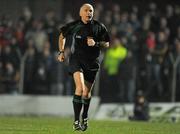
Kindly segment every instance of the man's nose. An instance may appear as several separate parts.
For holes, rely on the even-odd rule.
[[[91,14],[91,11],[88,11],[88,14]]]

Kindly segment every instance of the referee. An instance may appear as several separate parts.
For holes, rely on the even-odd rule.
[[[93,17],[94,11],[93,6],[87,3],[83,4],[80,8],[79,14],[81,19],[67,24],[60,29],[59,44],[59,50],[58,61],[63,62],[65,58],[64,53],[65,44],[66,40],[67,37],[71,37],[72,41],[71,50],[71,54],[69,60],[69,72],[73,77],[75,84],[75,92],[73,98],[74,119],[73,128],[75,130],[80,130],[84,131],[87,129],[88,125],[88,111],[90,103],[91,97],[91,92],[95,79],[96,74],[99,69],[100,65],[99,57],[100,53],[100,49],[104,47],[106,48],[110,46],[109,45],[110,38],[107,31],[106,27],[104,25],[97,21],[92,19]],[[82,116],[81,114],[80,116],[81,110],[82,108]],[[81,115],[82,121],[80,121],[80,117]]]

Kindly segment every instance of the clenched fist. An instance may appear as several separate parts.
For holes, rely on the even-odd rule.
[[[88,46],[95,46],[95,42],[93,38],[94,37],[87,37],[87,42]]]
[[[65,56],[64,57],[64,52],[60,52],[62,53],[59,53],[58,57],[58,61],[63,62],[64,62]]]

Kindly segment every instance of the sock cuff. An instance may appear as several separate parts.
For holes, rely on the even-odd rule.
[[[91,98],[82,98],[82,103],[85,104],[89,104],[91,100]]]
[[[73,97],[73,102],[80,103],[82,103],[81,96],[75,95]]]

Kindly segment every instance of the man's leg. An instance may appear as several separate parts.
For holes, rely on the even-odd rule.
[[[82,99],[83,106],[82,121],[82,130],[85,131],[87,129],[88,125],[88,114],[91,98],[91,92],[93,85],[93,84],[86,81],[85,82],[85,90],[83,90]]]
[[[74,130],[81,130],[80,122],[79,119],[82,107],[82,96],[81,98],[84,87],[85,89],[84,81],[84,77],[82,72],[75,72],[73,75],[74,80],[75,84],[76,87],[75,92],[73,99],[73,103],[74,115],[74,122],[73,126]]]

